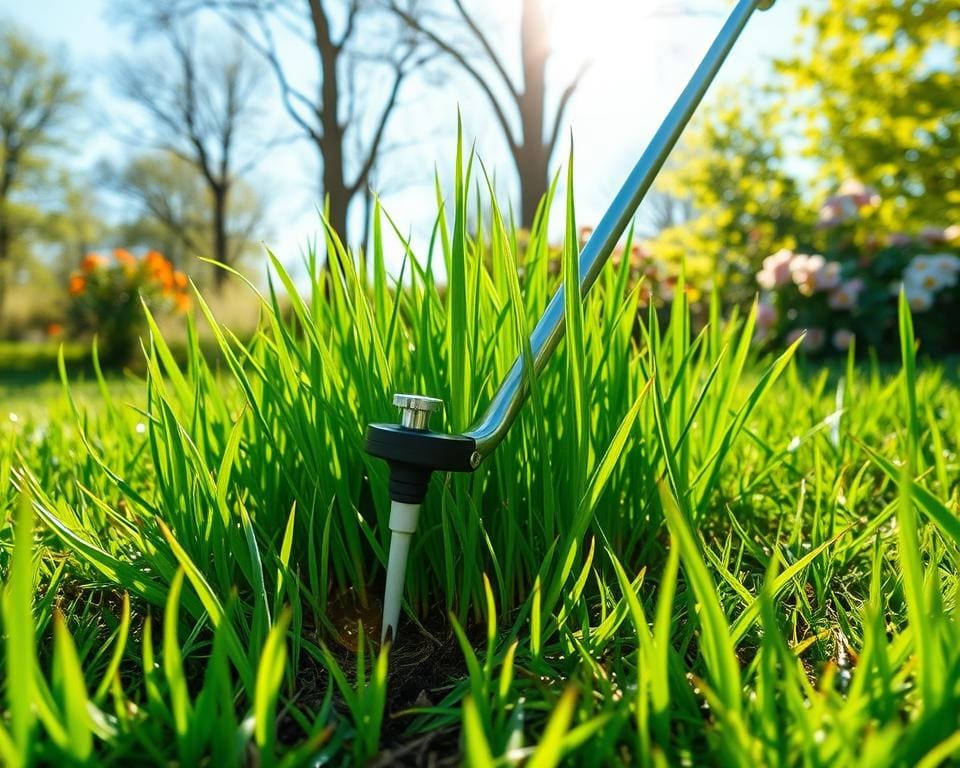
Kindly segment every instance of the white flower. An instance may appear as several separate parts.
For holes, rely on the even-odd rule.
[[[904,276],[904,283],[929,292],[935,293],[947,285],[947,276],[931,270],[920,272],[915,272],[905,271]]]
[[[917,312],[924,312],[930,309],[933,304],[933,293],[919,285],[909,282],[904,282],[904,290],[906,298],[912,311]]]
[[[832,291],[828,299],[828,303],[831,308],[837,310],[850,309],[856,306],[859,296],[864,288],[863,280],[858,278],[854,278],[843,283]]]
[[[941,275],[943,281],[943,285],[951,287],[957,284],[960,273],[960,257],[950,254],[937,254],[932,257],[934,271]]]
[[[921,289],[935,293],[945,287],[956,285],[960,268],[960,259],[949,254],[936,254],[932,255],[919,255],[912,260],[904,272],[903,278],[905,283],[909,284]]]

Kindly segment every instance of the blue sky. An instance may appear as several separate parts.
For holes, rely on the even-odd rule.
[[[575,68],[584,55],[594,62],[571,104],[564,136],[573,133],[576,149],[576,199],[581,223],[597,220],[718,30],[730,5],[723,0],[702,0],[696,5],[711,12],[691,16],[663,12],[650,19],[651,8],[671,11],[679,5],[668,1],[594,0],[590,3],[555,0],[556,48],[569,53],[558,64],[558,72]],[[496,125],[477,92],[467,82],[456,78],[443,84],[413,82],[392,126],[395,142],[402,147],[384,161],[383,203],[400,226],[409,226],[416,243],[428,233],[434,206],[432,180],[434,166],[447,178],[452,164],[457,108],[462,109],[467,140],[474,141],[488,168],[498,169],[498,179],[510,178],[511,172]],[[89,91],[89,107],[84,126],[80,124],[74,161],[78,172],[129,150],[113,137],[117,115],[130,114],[112,93],[108,79],[111,55],[138,51],[125,27],[117,27],[106,14],[107,0],[1,0],[0,18],[9,18],[46,44],[64,49]],[[250,179],[270,198],[269,221],[263,238],[286,262],[295,262],[301,249],[317,233],[317,165],[312,146],[298,141],[275,151]],[[746,75],[763,78],[771,58],[791,51],[799,2],[782,0],[771,11],[755,14],[714,86],[739,83]],[[512,5],[506,0],[489,3],[493,20],[506,19]],[[553,161],[558,164],[567,154],[562,145]],[[277,106],[278,124],[284,118]]]

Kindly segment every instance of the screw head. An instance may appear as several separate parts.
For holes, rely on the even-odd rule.
[[[393,404],[401,410],[401,426],[411,430],[424,431],[428,430],[431,415],[442,408],[444,402],[439,399],[425,396],[409,394],[399,394],[394,394]]]
[[[441,399],[425,396],[410,394],[406,394],[396,393],[393,398],[393,405],[403,410],[409,410],[424,411],[430,413],[438,412],[443,406],[443,402]]]
[[[483,458],[480,453],[475,451],[471,454],[470,459],[470,464],[475,470],[481,463]]]

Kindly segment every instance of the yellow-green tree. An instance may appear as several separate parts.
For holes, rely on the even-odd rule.
[[[677,266],[683,259],[689,279],[696,285],[716,282],[730,300],[745,299],[755,291],[753,276],[762,259],[779,248],[793,245],[797,233],[804,231],[806,219],[797,184],[785,168],[783,147],[777,132],[777,117],[771,105],[760,98],[748,100],[737,94],[749,92],[749,84],[736,89],[725,90],[704,107],[687,131],[671,162],[658,181],[658,191],[687,202],[688,219],[662,229],[652,243],[657,256]]]
[[[57,144],[71,107],[78,101],[78,94],[72,86],[66,69],[9,25],[0,30],[0,321],[3,316],[4,301],[13,261],[25,257],[25,237],[45,222],[45,216],[36,203],[37,195],[44,189],[56,188],[49,178],[46,151]]]
[[[898,228],[949,224],[960,218],[960,112],[957,87],[960,76],[960,9],[955,0],[829,0],[801,13],[801,53],[778,65],[785,76],[785,101],[796,106],[795,115],[806,144],[805,153],[818,167],[823,190],[847,177],[854,177],[878,189],[885,200],[881,212],[886,224]]]

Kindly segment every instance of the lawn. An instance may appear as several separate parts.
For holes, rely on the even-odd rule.
[[[702,330],[681,289],[664,322],[643,307],[628,264],[608,268],[582,307],[568,305],[567,334],[507,439],[475,474],[434,476],[411,554],[400,635],[393,647],[378,648],[378,602],[389,540],[386,466],[362,450],[366,423],[395,420],[392,392],[421,392],[445,399],[442,429],[464,431],[489,399],[560,279],[575,287],[576,225],[569,209],[561,274],[556,275],[542,218],[523,251],[491,200],[492,224],[481,236],[467,234],[467,184],[460,184],[449,224],[440,216],[429,253],[408,257],[401,279],[388,277],[382,251],[392,223],[377,210],[370,263],[359,272],[333,238],[334,269],[308,262],[312,290],[301,294],[275,259],[258,334],[238,340],[196,300],[220,347],[211,363],[189,327],[185,361],[178,361],[154,327],[143,379],[99,381],[26,390],[3,384],[2,435],[3,708],[0,749],[5,764],[435,765],[938,765],[960,757],[960,631],[958,621],[960,389],[954,366],[918,357],[908,312],[901,310],[902,360],[882,366],[851,357],[830,366],[752,347],[754,313],[710,310]],[[431,267],[442,259],[449,282],[439,287]]]

